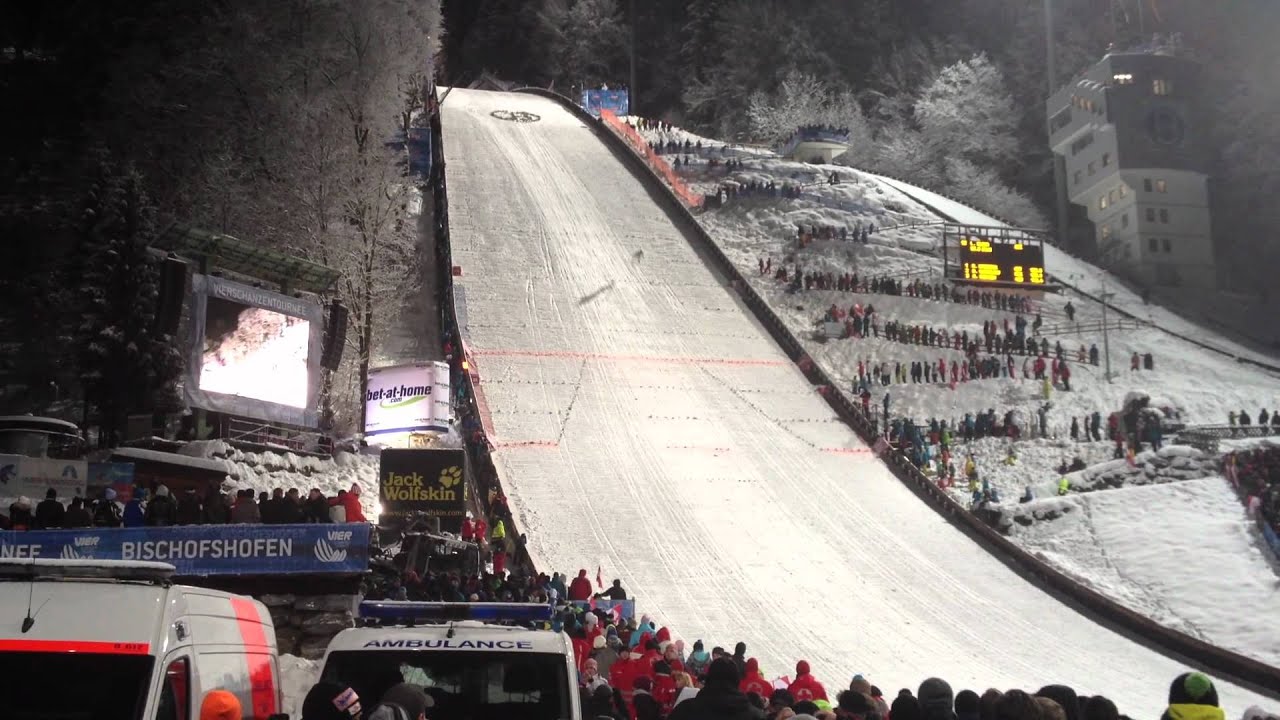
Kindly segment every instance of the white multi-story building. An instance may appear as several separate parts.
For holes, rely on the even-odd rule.
[[[1086,209],[1095,229],[1101,263],[1148,286],[1214,288],[1217,284],[1209,208],[1207,132],[1195,103],[1199,67],[1192,61],[1159,52],[1111,53],[1060,90],[1047,102],[1051,149],[1064,160],[1068,198]]]

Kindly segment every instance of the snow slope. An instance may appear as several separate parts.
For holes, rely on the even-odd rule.
[[[494,455],[531,552],[542,567],[569,570],[598,564],[632,591],[642,606],[683,637],[727,645],[741,638],[770,674],[787,674],[796,659],[807,658],[824,681],[838,687],[854,672],[870,672],[884,686],[912,686],[931,673],[946,676],[955,687],[1032,687],[1063,681],[1087,694],[1106,693],[1131,715],[1155,715],[1164,705],[1164,685],[1184,666],[1104,628],[1021,579],[911,494],[832,413],[648,196],[647,190],[575,117],[551,101],[533,96],[454,90],[443,105],[453,249],[467,297],[466,341],[479,372],[497,448]],[[1262,699],[1248,690],[1220,682],[1219,693],[1232,714]],[[537,115],[537,122],[511,122],[514,111]]]
[[[1212,477],[1158,485],[1137,486],[1033,502],[1071,505],[1071,511],[1054,520],[1037,522],[1027,528],[1014,523],[1012,533],[1020,545],[1058,567],[1160,623],[1274,665],[1280,664],[1280,633],[1272,620],[1280,611],[1280,581],[1255,523],[1249,518],[1224,478]]]

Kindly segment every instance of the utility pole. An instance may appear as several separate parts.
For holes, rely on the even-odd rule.
[[[1113,379],[1110,360],[1107,309],[1110,295],[1106,289],[1106,281],[1104,276],[1102,283],[1102,291],[1101,295],[1102,307],[1102,321],[1104,346],[1105,376],[1108,383],[1112,383]]]
[[[637,27],[636,0],[629,0],[630,32],[630,58],[628,96],[628,114],[637,115],[637,80],[636,59]]]

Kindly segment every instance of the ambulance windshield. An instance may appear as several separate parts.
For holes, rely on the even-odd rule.
[[[561,720],[570,717],[570,687],[564,655],[548,653],[394,651],[353,651],[331,653],[324,667],[323,678],[349,684],[360,695],[362,707],[372,708],[387,689],[401,681],[422,686],[433,699],[432,720]]]
[[[0,675],[14,691],[5,694],[3,716],[6,720],[138,720],[141,716],[154,660],[152,656],[110,654],[51,652],[15,652],[1,651],[0,656]]]

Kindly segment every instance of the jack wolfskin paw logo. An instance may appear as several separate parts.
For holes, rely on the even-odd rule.
[[[440,485],[446,488],[451,488],[459,484],[462,479],[462,472],[460,466],[452,466],[441,471],[439,479]]]

